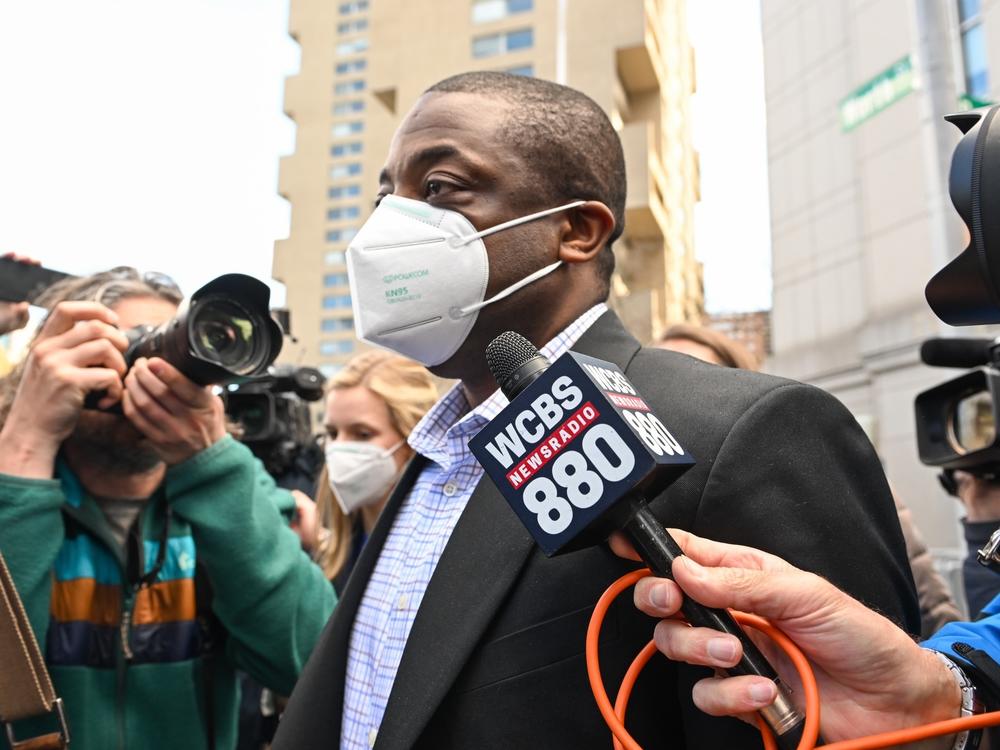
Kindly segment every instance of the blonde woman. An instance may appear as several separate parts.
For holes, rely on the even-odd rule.
[[[430,373],[416,362],[387,351],[369,351],[356,356],[328,382],[325,407],[326,463],[318,482],[316,502],[321,528],[328,530],[318,547],[317,560],[338,591],[342,590],[361,548],[374,526],[404,466],[414,453],[405,441],[411,431],[439,397]]]

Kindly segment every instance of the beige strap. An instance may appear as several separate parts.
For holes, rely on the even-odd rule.
[[[62,711],[37,642],[3,557],[0,553],[0,721],[5,722],[10,745],[19,750],[29,750],[65,747],[68,742]],[[18,742],[14,740],[9,723],[29,718],[57,713],[63,725],[63,732]]]

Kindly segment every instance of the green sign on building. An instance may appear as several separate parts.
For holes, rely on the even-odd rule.
[[[844,132],[848,132],[885,109],[909,93],[914,89],[915,81],[912,55],[907,55],[841,100],[839,108],[841,127]]]

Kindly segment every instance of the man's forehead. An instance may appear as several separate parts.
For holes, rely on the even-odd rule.
[[[509,115],[509,106],[497,98],[486,95],[461,92],[431,92],[420,97],[404,118],[393,138],[387,157],[387,167],[392,171],[408,168],[415,160],[428,160],[452,157],[474,160],[478,157],[499,158],[512,150],[507,142],[499,136],[499,129]]]

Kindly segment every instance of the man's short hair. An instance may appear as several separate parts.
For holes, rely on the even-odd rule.
[[[625,162],[621,142],[607,115],[596,102],[577,90],[542,79],[492,71],[475,71],[452,76],[430,87],[425,93],[466,93],[479,94],[498,99],[509,106],[511,115],[500,129],[501,134],[522,153],[533,174],[532,182],[540,188],[542,197],[554,205],[578,199],[601,201],[613,212],[615,225],[605,248],[598,257],[598,270],[601,281],[609,288],[615,264],[612,245],[624,229],[626,190]]]

